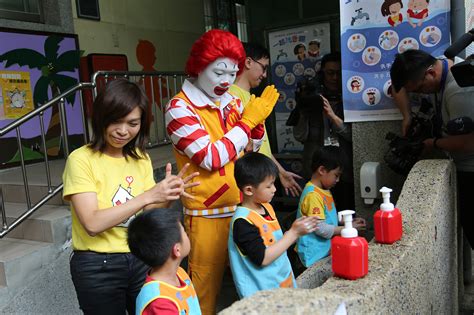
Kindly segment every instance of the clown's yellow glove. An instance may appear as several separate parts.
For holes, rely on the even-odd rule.
[[[256,98],[255,95],[252,95],[250,101],[245,107],[240,122],[244,124],[251,130],[255,128],[258,125],[264,122],[266,118],[270,115],[279,97],[279,94],[274,85],[270,85],[272,86],[267,86],[260,97]]]

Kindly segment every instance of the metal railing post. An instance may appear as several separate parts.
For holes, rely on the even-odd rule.
[[[63,139],[63,146],[65,158],[69,157],[69,149],[68,130],[66,117],[65,106],[65,97],[61,98],[58,105],[59,107],[60,118],[61,130],[61,136]]]
[[[18,148],[20,157],[21,167],[24,185],[25,193],[26,200],[28,208],[31,208],[31,202],[29,190],[29,186],[27,177],[26,168],[23,151],[21,140],[21,134],[20,127],[19,125],[16,129],[17,139]]]
[[[5,207],[3,193],[3,189],[1,185],[0,187],[0,205],[2,217],[2,230],[4,230],[8,229],[8,225],[7,220]]]
[[[45,135],[44,122],[44,112],[40,112],[39,117],[40,123],[41,137],[44,154],[45,168],[47,180],[48,189],[48,193],[52,191],[51,177],[49,163],[47,151]]]

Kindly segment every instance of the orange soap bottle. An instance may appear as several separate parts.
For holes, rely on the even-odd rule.
[[[345,279],[354,280],[365,276],[368,272],[368,244],[364,237],[358,237],[358,232],[352,225],[353,218],[352,215],[356,212],[352,210],[345,210],[338,213],[339,221],[341,221],[341,216],[344,222],[344,228],[341,232],[341,236],[335,236],[331,241],[332,268],[334,275]]]
[[[401,239],[402,235],[402,216],[400,210],[393,205],[390,201],[390,192],[392,192],[392,189],[383,186],[380,190],[381,194],[382,192],[383,202],[381,205],[379,210],[374,214],[374,226],[375,238],[376,242],[386,244],[391,244]]]

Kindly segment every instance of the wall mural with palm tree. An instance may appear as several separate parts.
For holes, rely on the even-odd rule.
[[[27,104],[32,103],[35,109],[54,97],[65,91],[79,82],[79,61],[82,53],[78,48],[77,35],[66,34],[31,32],[0,28],[0,128],[4,127],[30,110]],[[50,157],[56,157],[61,155],[61,138],[58,106],[54,106],[45,112],[44,117],[46,133],[46,148],[42,148],[40,134],[41,132],[39,118],[33,118],[21,128],[22,142],[22,150],[27,160],[34,160],[41,159],[45,153]],[[83,128],[79,97],[74,94],[66,98],[66,111],[68,126],[69,140],[73,148],[82,144]],[[15,131],[0,137],[0,168],[17,164],[19,157],[19,149],[17,144]],[[30,86],[25,89],[25,84]]]

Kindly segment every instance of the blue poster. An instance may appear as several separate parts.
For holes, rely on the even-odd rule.
[[[390,68],[396,54],[401,53],[409,49],[418,49],[426,51],[436,57],[442,55],[450,43],[450,0],[340,0],[341,16],[341,33],[342,77],[345,121],[351,122],[358,121],[376,121],[401,119],[401,115],[392,98],[391,93]]]

